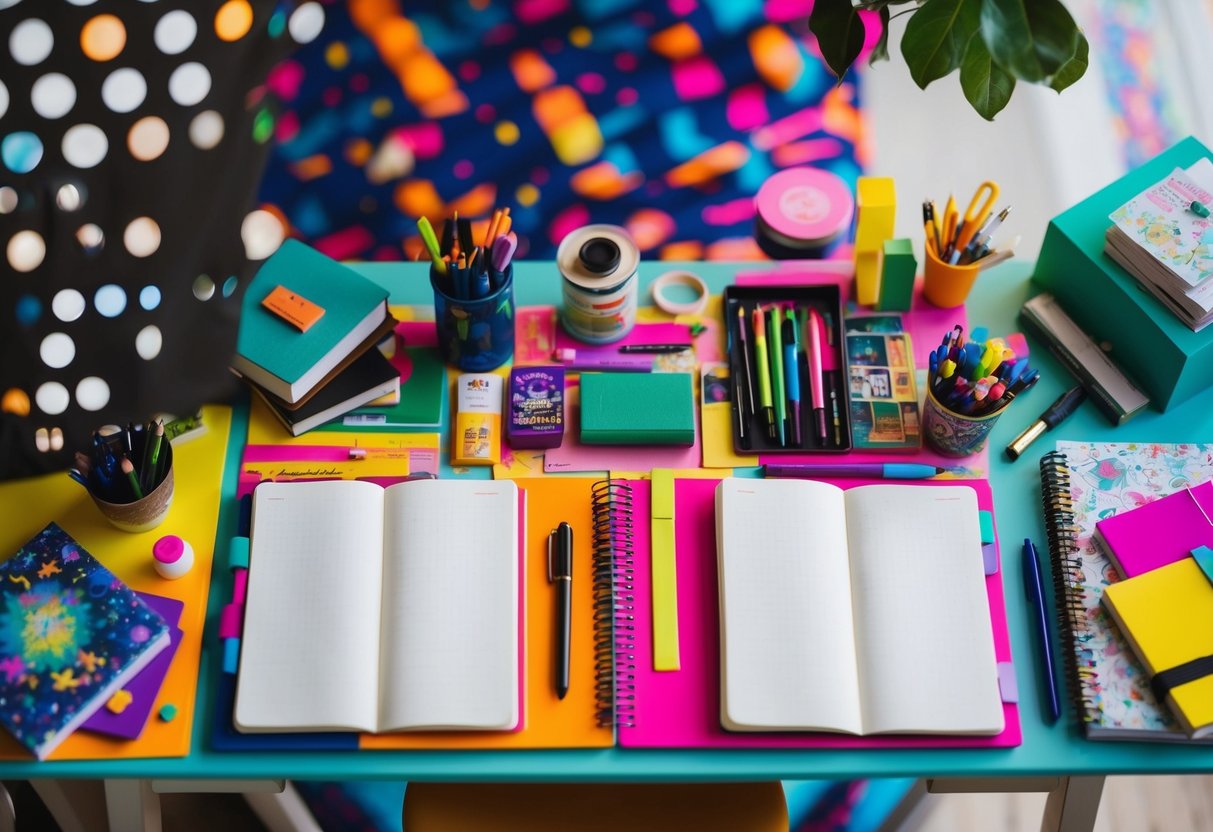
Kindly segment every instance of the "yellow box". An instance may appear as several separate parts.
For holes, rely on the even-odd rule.
[[[456,381],[457,408],[451,442],[451,465],[492,465],[500,463],[503,398],[503,381],[500,376],[492,374],[461,374]]]

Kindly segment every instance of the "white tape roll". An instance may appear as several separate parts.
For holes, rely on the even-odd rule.
[[[706,308],[709,292],[707,285],[699,276],[689,271],[669,271],[655,278],[651,286],[651,290],[654,303],[665,312],[676,315],[683,314],[699,314]],[[688,286],[698,294],[694,301],[678,301],[668,296],[669,286]]]

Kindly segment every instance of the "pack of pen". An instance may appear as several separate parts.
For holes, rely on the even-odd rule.
[[[733,445],[739,453],[837,453],[851,450],[852,440],[846,382],[840,289],[835,284],[797,287],[728,287],[724,294],[724,312],[728,338],[728,355],[733,383]]]

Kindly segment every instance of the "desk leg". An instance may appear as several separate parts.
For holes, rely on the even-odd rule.
[[[1088,832],[1094,828],[1100,802],[1104,780],[1103,776],[1073,776],[1060,778],[1058,785],[1048,793],[1041,826],[1042,832]]]
[[[107,827],[104,821],[106,802],[101,780],[75,780],[31,779],[30,784],[62,832],[105,832]]]
[[[290,781],[286,781],[282,793],[256,792],[245,792],[244,798],[254,812],[270,832],[323,832],[310,811]]]
[[[152,789],[151,780],[115,779],[108,779],[104,782],[109,825],[111,832],[162,832],[161,811],[159,797]]]

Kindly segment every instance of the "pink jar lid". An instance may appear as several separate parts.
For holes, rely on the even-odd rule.
[[[175,535],[167,535],[158,539],[153,546],[153,556],[157,562],[167,564],[176,563],[183,555],[185,546],[183,540]]]
[[[755,209],[762,222],[775,233],[794,242],[827,244],[849,228],[854,212],[854,198],[845,181],[833,173],[809,167],[797,167],[783,170],[767,179],[755,197]]]

